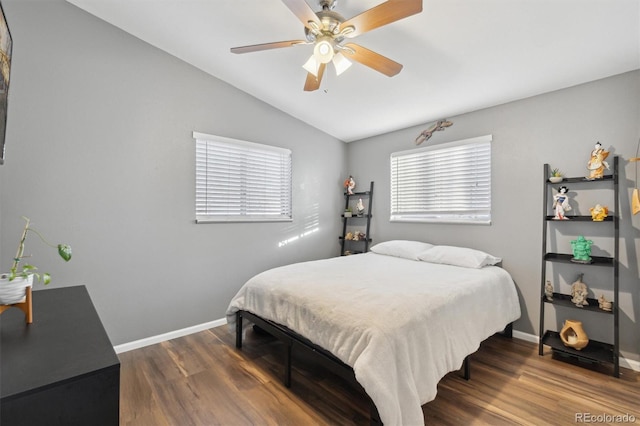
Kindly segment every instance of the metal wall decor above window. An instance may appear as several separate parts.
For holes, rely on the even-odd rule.
[[[492,134],[460,141],[404,151],[391,154],[391,221],[490,224],[491,220],[491,148]]]
[[[271,146],[194,132],[193,137],[196,142],[196,222],[205,222],[288,221],[292,220],[292,163],[290,150]]]

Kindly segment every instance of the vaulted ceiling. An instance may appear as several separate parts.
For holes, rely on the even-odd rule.
[[[402,71],[394,77],[388,77],[358,63],[338,77],[332,68],[327,68],[320,89],[312,92],[302,91],[307,73],[302,67],[314,48],[306,45],[236,55],[230,52],[231,47],[286,40],[304,39],[304,27],[298,18],[279,0],[66,0],[82,9],[315,127],[347,142],[571,86],[640,68],[640,2],[636,0],[424,0],[421,13],[360,35],[353,41],[404,65]],[[379,4],[383,0],[338,0],[335,11],[349,18]],[[317,0],[306,0],[315,11],[320,10]]]

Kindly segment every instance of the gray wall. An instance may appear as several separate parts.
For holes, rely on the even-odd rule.
[[[420,240],[440,244],[471,246],[504,258],[503,265],[513,276],[517,284],[523,310],[522,318],[514,325],[518,331],[538,334],[542,228],[543,164],[548,163],[563,170],[567,176],[583,176],[590,151],[597,140],[621,158],[620,223],[620,326],[621,348],[627,359],[640,359],[640,328],[637,324],[640,310],[640,292],[638,255],[640,251],[640,215],[632,216],[629,201],[635,178],[635,167],[628,159],[635,156],[640,130],[640,70],[582,85],[454,117],[447,117],[455,124],[442,132],[437,132],[428,143],[437,144],[488,134],[493,134],[492,158],[492,226],[389,223],[389,155],[393,152],[415,148],[414,138],[431,123],[350,143],[347,152],[349,172],[361,181],[375,180],[376,197],[371,235],[377,241],[400,238]],[[571,231],[596,238],[593,254],[612,255],[612,245],[602,229],[573,227],[549,237],[566,253]],[[601,198],[587,199],[586,192],[573,187],[574,205],[581,214],[589,214],[588,208],[596,203],[609,204],[604,193]],[[587,331],[593,339],[610,341],[609,328],[590,317],[584,316]],[[592,269],[586,271],[584,282],[596,288],[607,289],[610,278]],[[576,278],[575,272],[555,269],[552,275],[557,286],[569,286]],[[582,313],[573,310],[548,319],[559,324],[567,317],[576,316],[582,320]]]
[[[0,167],[0,268],[8,270],[25,214],[52,240],[71,243],[75,258],[66,266],[32,236],[27,244],[36,264],[54,275],[53,287],[86,284],[114,345],[222,318],[229,300],[245,280],[257,272],[282,264],[337,255],[339,227],[336,212],[342,211],[341,182],[348,171],[362,184],[376,181],[372,235],[375,241],[404,238],[475,247],[503,257],[505,267],[515,276],[524,312],[515,329],[537,334],[541,236],[542,164],[549,162],[571,175],[582,175],[589,151],[597,139],[626,159],[634,155],[640,131],[640,71],[451,118],[455,126],[436,134],[429,143],[440,143],[493,133],[493,223],[490,227],[389,223],[389,153],[412,148],[414,139],[428,124],[346,145],[227,85],[60,0],[2,0],[15,43],[10,95],[6,165]],[[281,224],[194,224],[194,155],[191,134],[193,130],[291,148],[294,160],[294,222]],[[638,260],[640,216],[630,216],[629,198],[635,168],[623,159],[621,202],[621,321],[622,351],[631,359],[640,359]],[[280,242],[307,235],[281,247]],[[606,327],[592,332],[606,335]]]
[[[297,261],[329,257],[339,253],[338,241],[346,149],[345,144],[327,135],[60,0],[35,1],[2,0],[14,41],[7,139],[7,161],[0,169],[1,269],[8,270],[22,226],[22,215],[31,217],[33,225],[53,241],[70,243],[75,251],[72,261],[66,265],[32,235],[27,247],[38,267],[53,274],[52,287],[86,285],[114,345],[123,343],[222,318],[230,299],[249,277],[268,268]],[[193,130],[289,148],[293,151],[293,223],[194,224],[194,153]],[[279,243],[303,234],[308,235],[281,247]]]

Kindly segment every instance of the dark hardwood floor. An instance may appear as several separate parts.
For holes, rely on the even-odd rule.
[[[180,425],[366,425],[370,422],[367,398],[345,381],[311,362],[303,356],[294,356],[291,388],[287,389],[282,383],[282,345],[269,336],[248,329],[241,351],[235,348],[235,334],[224,326],[121,354],[121,425]],[[581,423],[616,424],[640,424],[640,374],[623,368],[619,379],[553,358],[550,353],[542,357],[537,355],[537,345],[519,340],[494,336],[483,343],[478,352],[472,355],[471,380],[466,382],[459,372],[450,373],[440,382],[436,399],[423,406],[426,425],[567,425]]]

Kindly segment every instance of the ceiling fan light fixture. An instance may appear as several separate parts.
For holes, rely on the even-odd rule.
[[[333,58],[333,63],[336,71],[336,75],[340,75],[349,68],[352,64],[352,62],[347,59],[342,53],[337,53]]]
[[[353,26],[347,26],[338,32],[341,37],[347,37],[347,36],[355,31],[355,27]]]
[[[320,63],[324,63],[324,64],[328,63],[333,59],[334,55],[334,50],[333,45],[328,38],[323,38],[318,40],[314,48],[314,55],[316,60]]]
[[[318,72],[320,64],[316,59],[314,55],[311,55],[309,59],[307,60],[303,66],[304,69],[316,77],[318,76]]]

